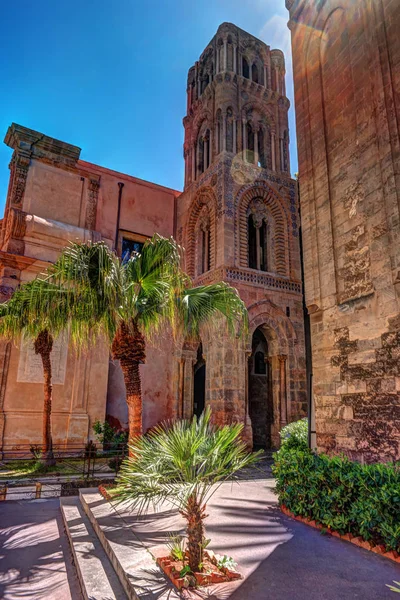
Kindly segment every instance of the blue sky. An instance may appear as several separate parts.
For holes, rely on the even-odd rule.
[[[273,48],[280,48],[285,52],[287,71],[287,92],[290,99],[291,165],[292,174],[297,170],[290,43],[290,33],[286,25],[288,17],[283,0],[206,0],[198,1],[164,0],[69,0],[65,3],[55,0],[2,0],[0,27],[0,87],[0,133],[2,141],[9,125],[13,121],[82,148],[82,159],[170,187],[182,190],[183,180],[182,144],[183,140],[182,120],[186,107],[186,73],[214,34],[220,23],[229,21],[262,39]],[[0,211],[2,215],[7,191],[11,150],[0,142]]]

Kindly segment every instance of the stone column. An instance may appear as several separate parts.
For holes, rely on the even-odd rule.
[[[204,172],[208,167],[208,138],[205,138],[204,140],[203,153],[203,160]]]
[[[219,71],[220,69],[220,48],[217,43],[216,52],[216,67],[215,71],[216,75]]]
[[[244,118],[242,121],[242,144],[243,158],[246,162],[247,155],[246,157],[247,151],[247,140],[246,121]]]
[[[196,357],[183,355],[184,365],[183,363],[182,384],[182,410],[184,419],[191,419],[193,414],[193,402],[194,384],[193,367],[196,361]]]
[[[267,88],[268,79],[267,74],[267,67],[268,66],[264,65],[264,87]]]
[[[275,146],[275,133],[273,132],[271,132],[271,154],[272,170],[275,171],[276,171],[276,165]]]
[[[260,270],[261,266],[261,255],[260,234],[260,229],[262,225],[262,221],[258,223],[254,223],[256,230],[256,260],[257,270]]]
[[[210,128],[209,135],[209,167],[212,163],[213,151],[213,140],[212,131]]]
[[[233,44],[233,70],[236,74],[237,70],[237,45],[235,44]]]
[[[196,179],[196,144],[194,144],[192,148],[192,181],[195,181]]]
[[[258,131],[257,129],[254,133],[254,163],[257,167],[258,163]]]
[[[279,385],[280,395],[280,428],[284,427],[288,423],[287,398],[286,370],[287,355],[278,355],[279,365],[279,379],[280,387]]]
[[[227,69],[227,41],[225,38],[224,43],[224,71],[228,70]]]
[[[227,126],[226,128],[227,122],[227,117],[226,114],[223,118],[223,139],[222,150],[225,151],[226,151],[226,136]]]
[[[280,138],[279,141],[280,159],[280,171],[283,172],[284,170],[284,142],[283,138]]]
[[[236,128],[237,130],[237,123],[236,119],[234,119],[232,124],[233,130],[233,153],[236,154],[237,141],[236,139],[237,133]]]

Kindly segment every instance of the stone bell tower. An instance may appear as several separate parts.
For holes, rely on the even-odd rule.
[[[280,426],[306,412],[304,357],[304,343],[296,181],[290,178],[288,116],[289,102],[285,94],[285,63],[283,54],[232,24],[223,23],[196,63],[189,70],[187,84],[187,113],[184,119],[185,187],[177,202],[177,240],[185,249],[185,268],[197,285],[224,280],[237,288],[249,311],[250,331],[248,338],[229,339],[223,331],[216,337],[205,331],[197,345],[184,343],[179,355],[176,382],[176,410],[178,415],[189,416],[203,404],[211,404],[215,420],[222,423],[233,421],[244,422],[249,440],[254,430],[260,430],[260,445],[277,445]],[[255,374],[255,349],[259,347],[259,376],[266,376],[256,388],[264,390],[252,409],[251,377]],[[205,390],[203,400],[199,399],[195,378],[201,370],[206,381],[197,384]],[[256,332],[256,342],[251,337]]]

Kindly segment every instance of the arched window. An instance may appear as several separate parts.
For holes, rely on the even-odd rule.
[[[247,126],[247,153],[246,160],[249,162],[254,162],[254,134],[253,129],[250,123],[248,123]]]
[[[197,157],[197,173],[201,175],[204,171],[204,140],[202,136],[199,136],[198,140]]]
[[[245,57],[242,57],[242,74],[245,78],[249,79],[250,77],[249,63],[247,61]]]
[[[211,242],[210,219],[210,215],[207,206],[204,205],[199,216],[197,231],[197,264],[196,275],[198,276],[210,270],[211,266]]]
[[[201,93],[203,93],[209,84],[210,80],[210,78],[209,73],[207,73],[202,77],[201,82]]]
[[[254,199],[249,206],[248,217],[248,267],[263,271],[268,271],[268,238],[267,211],[262,199]]]
[[[252,66],[252,80],[257,83],[259,83],[259,74],[258,69],[256,64],[254,63]]]

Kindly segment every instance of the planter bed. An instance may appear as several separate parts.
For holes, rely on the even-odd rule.
[[[220,569],[217,565],[217,561],[214,554],[210,551],[205,551],[203,561],[204,568],[203,572],[188,573],[184,576],[180,576],[180,573],[185,566],[183,562],[178,560],[173,559],[169,556],[157,558],[157,563],[176,588],[180,589],[201,586],[205,586],[213,584],[224,583],[243,578],[237,571],[224,568]]]

